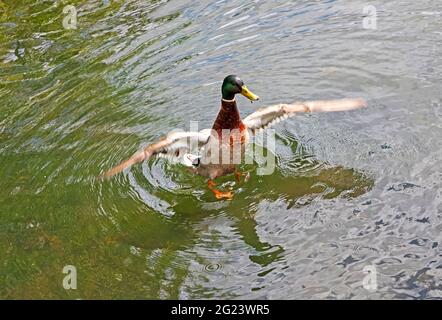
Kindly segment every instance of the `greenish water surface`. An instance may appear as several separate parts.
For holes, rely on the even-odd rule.
[[[442,173],[441,10],[439,1],[372,1],[377,11],[377,29],[363,29],[365,1],[140,1],[48,1],[0,0],[0,298],[120,299],[257,298],[261,299],[364,298],[441,298]],[[190,122],[198,120],[200,128],[210,127],[219,108],[221,80],[231,72],[240,75],[261,100],[253,105],[240,97],[238,103],[243,117],[262,106],[297,100],[331,99],[362,96],[368,100],[369,108],[355,112],[301,115],[276,126],[276,171],[270,176],[258,176],[255,165],[242,166],[251,174],[248,182],[237,183],[232,176],[219,179],[223,187],[233,187],[235,194],[233,201],[217,201],[207,188],[205,180],[161,159],[146,162],[104,183],[95,177],[174,128],[188,129]],[[363,288],[364,266],[376,266],[378,287],[374,293]],[[65,265],[77,267],[77,290],[67,290],[62,287]],[[65,29],[63,7],[73,5],[77,11],[77,29]]]

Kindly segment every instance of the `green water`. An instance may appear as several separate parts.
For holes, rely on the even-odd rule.
[[[416,23],[409,35],[401,34],[401,23],[392,7],[380,5],[384,26],[372,34],[360,27],[362,2],[346,6],[344,1],[309,3],[305,2],[175,1],[10,1],[0,1],[0,298],[40,298],[82,299],[271,298],[434,297],[438,285],[437,267],[440,262],[440,136],[440,39],[435,36],[438,15],[407,16],[407,12],[430,11],[431,0],[399,12]],[[277,127],[277,169],[271,176],[256,175],[257,164],[242,167],[251,174],[249,181],[237,183],[232,175],[219,180],[222,187],[233,187],[235,195],[233,201],[216,201],[202,177],[194,177],[179,165],[171,165],[160,159],[138,165],[109,181],[101,182],[96,177],[140,148],[175,128],[188,129],[190,121],[199,120],[200,128],[211,126],[219,106],[221,80],[229,73],[238,73],[262,100],[253,106],[244,99],[238,101],[243,116],[265,105],[298,99],[320,99],[362,96],[369,100],[370,109],[352,113],[301,116]],[[371,294],[358,285],[363,279],[362,268],[368,264],[379,265],[381,289]],[[68,4],[77,7],[77,29],[68,30],[63,27],[63,7]],[[65,265],[74,265],[77,270],[77,289],[65,290],[63,284]],[[421,41],[419,53],[410,57],[408,43]],[[431,271],[423,281],[418,270]],[[418,221],[429,218],[425,225]]]

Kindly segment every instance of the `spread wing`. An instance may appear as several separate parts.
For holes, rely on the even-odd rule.
[[[254,132],[260,129],[265,129],[272,125],[298,113],[309,112],[326,112],[347,111],[362,108],[367,106],[366,100],[359,98],[357,99],[347,99],[324,101],[299,102],[291,104],[280,104],[262,108],[246,117],[243,122],[246,126]]]
[[[198,132],[177,132],[171,133],[161,139],[157,142],[149,145],[142,150],[137,152],[133,156],[101,175],[101,178],[109,178],[119,173],[134,164],[141,162],[154,156],[160,156],[172,159],[176,159],[182,156],[183,152],[190,152],[192,145],[194,145],[200,148],[206,144],[210,137],[211,129],[206,129]]]

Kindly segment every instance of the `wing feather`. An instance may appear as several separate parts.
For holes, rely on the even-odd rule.
[[[326,112],[347,111],[362,108],[367,106],[366,100],[359,98],[355,99],[327,100],[320,101],[298,102],[291,104],[279,104],[263,108],[251,114],[244,119],[243,122],[246,126],[248,128],[255,132],[255,130],[264,129],[298,113],[313,112]]]
[[[177,132],[171,133],[161,139],[157,142],[149,145],[118,165],[101,175],[101,178],[109,178],[119,173],[134,164],[141,162],[154,156],[158,156],[159,155],[171,159],[179,157],[186,150],[190,151],[192,144],[193,143],[197,144],[198,148],[200,148],[207,143],[210,137],[211,129],[206,129],[198,132]]]

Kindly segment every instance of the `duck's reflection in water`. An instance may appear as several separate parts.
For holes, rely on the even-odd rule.
[[[192,194],[180,195],[169,209],[175,213],[168,217],[155,212],[132,215],[125,226],[124,241],[134,247],[143,250],[147,259],[146,272],[156,275],[157,279],[168,279],[172,276],[176,280],[167,283],[179,286],[176,281],[183,281],[194,263],[203,265],[209,263],[232,259],[247,259],[262,269],[284,258],[284,244],[264,242],[259,235],[256,215],[261,213],[271,215],[276,213],[262,209],[262,205],[277,201],[282,202],[288,211],[294,207],[308,206],[314,199],[322,199],[345,198],[350,200],[367,192],[373,185],[373,180],[365,174],[349,168],[321,165],[306,175],[298,176],[286,176],[277,171],[273,175],[259,176],[252,173],[249,181],[237,183],[233,186],[235,194],[233,201],[215,201],[208,190],[196,197]],[[244,254],[238,258],[239,248]],[[225,184],[231,183],[227,177]],[[212,198],[212,202],[204,201]],[[237,257],[228,257],[233,254]]]

